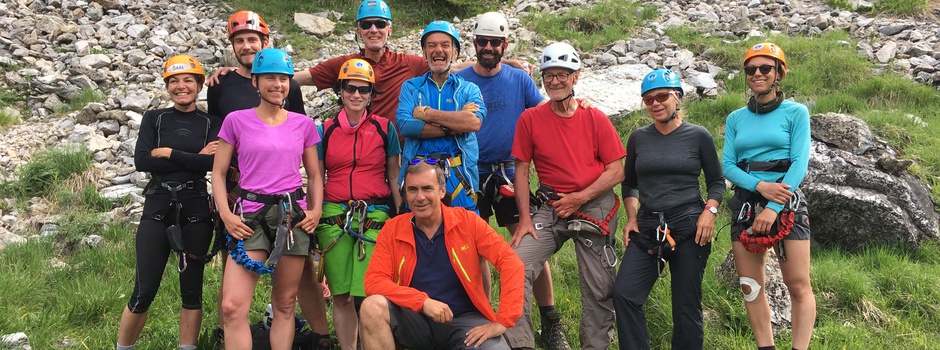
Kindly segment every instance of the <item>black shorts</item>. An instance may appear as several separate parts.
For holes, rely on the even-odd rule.
[[[810,240],[811,233],[809,223],[809,218],[807,202],[801,191],[797,190],[796,194],[802,198],[799,205],[794,209],[795,213],[794,218],[794,224],[789,234],[782,239],[787,240]],[[740,234],[751,225],[744,223],[739,223],[735,222],[744,202],[739,196],[735,195],[728,200],[728,204],[729,208],[732,213],[732,223],[730,233],[732,243],[738,241]]]
[[[470,312],[454,317],[450,323],[439,323],[435,322],[422,313],[401,307],[389,301],[389,307],[390,325],[396,344],[408,349],[470,349],[472,348],[465,345],[466,333],[473,328],[490,323],[491,322],[478,312]],[[509,345],[502,336],[488,339],[479,347],[474,349],[509,349]]]
[[[507,181],[497,173],[492,173],[485,175],[481,175],[479,181],[481,188],[480,196],[478,198],[478,207],[481,217],[487,220],[495,213],[498,226],[505,227],[510,224],[515,224],[519,222],[519,212],[514,198],[508,198],[500,195],[498,190],[501,185],[507,184]],[[511,177],[510,180],[515,180]]]

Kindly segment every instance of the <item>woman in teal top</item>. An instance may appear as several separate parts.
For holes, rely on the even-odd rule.
[[[798,188],[807,171],[810,146],[810,120],[807,108],[802,104],[784,100],[778,85],[787,74],[785,54],[780,47],[772,43],[759,43],[749,48],[744,58],[745,81],[754,94],[746,106],[731,113],[727,118],[722,163],[723,175],[735,185],[734,196],[728,201],[732,214],[732,248],[749,319],[759,350],[774,349],[769,303],[764,292],[766,249],[775,247],[783,277],[791,298],[792,349],[808,349],[816,315],[816,305],[810,281],[810,231],[805,199]]]

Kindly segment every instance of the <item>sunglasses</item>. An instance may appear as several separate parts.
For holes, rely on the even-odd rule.
[[[489,42],[490,46],[491,46],[495,48],[500,46],[504,43],[504,39],[501,38],[493,39],[477,38],[475,41],[476,45],[480,47],[485,47]]]
[[[558,81],[563,82],[567,81],[571,74],[572,73],[561,73],[559,74],[547,74],[543,75],[543,79],[545,83],[550,82],[555,79],[558,79]]]
[[[669,98],[671,96],[677,92],[671,91],[654,95],[650,95],[643,97],[643,101],[648,107],[654,103],[654,99],[657,102],[662,103],[666,102]]]
[[[746,66],[744,69],[746,75],[754,75],[759,68],[760,73],[762,74],[768,74],[772,69],[776,69],[774,65],[763,65],[759,66]]]
[[[349,94],[353,94],[358,91],[360,95],[366,95],[371,93],[373,89],[374,88],[370,85],[362,86],[356,86],[348,84],[343,86],[343,90]]]
[[[359,20],[359,28],[365,30],[369,30],[374,25],[378,29],[382,29],[386,28],[389,24],[389,22],[383,19],[379,19],[375,20]]]
[[[416,158],[411,160],[409,164],[411,165],[415,165],[421,163],[422,161],[430,165],[435,165],[443,161],[435,158]]]

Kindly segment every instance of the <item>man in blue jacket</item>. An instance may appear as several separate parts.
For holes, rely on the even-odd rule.
[[[425,29],[420,40],[423,54],[430,68],[429,72],[405,82],[402,86],[396,118],[396,123],[404,141],[402,157],[402,168],[421,161],[441,166],[447,176],[445,203],[477,212],[478,171],[477,167],[478,149],[476,134],[482,124],[486,109],[478,86],[450,73],[450,66],[460,50],[459,34],[454,26],[446,21],[433,21]],[[402,171],[400,183],[404,175]]]

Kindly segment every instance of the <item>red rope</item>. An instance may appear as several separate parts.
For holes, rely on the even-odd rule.
[[[788,210],[779,215],[778,218],[779,224],[777,232],[775,235],[749,235],[746,229],[741,232],[739,236],[739,242],[741,242],[745,249],[753,253],[762,252],[768,249],[789,234],[794,224],[794,216],[795,212]]]

